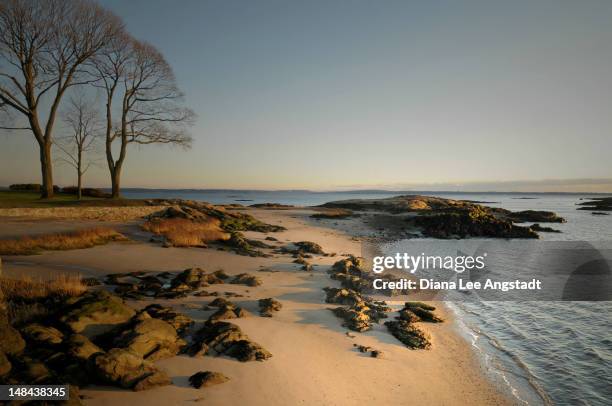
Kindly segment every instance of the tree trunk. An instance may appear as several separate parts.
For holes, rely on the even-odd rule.
[[[120,181],[121,169],[120,167],[116,167],[114,171],[113,171],[111,175],[112,189],[112,198],[114,199],[118,199],[121,197],[120,194]]]
[[[51,198],[54,196],[53,179],[52,166],[51,147],[51,143],[45,140],[40,146],[40,159],[41,165],[42,183],[41,198]]]
[[[81,200],[82,198],[82,174],[79,168],[78,172],[77,189],[77,200]]]

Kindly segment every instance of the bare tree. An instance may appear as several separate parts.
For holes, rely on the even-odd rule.
[[[97,85],[105,90],[106,98],[106,138],[105,142],[107,162],[110,172],[113,198],[120,198],[121,175],[129,144],[173,144],[188,148],[191,144],[191,137],[187,131],[195,116],[193,112],[182,105],[183,97],[177,86],[172,70],[159,51],[152,46],[127,37],[117,38],[103,53],[92,60],[98,79]],[[113,150],[116,141],[119,145]]]
[[[63,137],[58,137],[55,141],[55,145],[63,152],[64,156],[62,160],[70,165],[76,170],[77,176],[77,197],[80,201],[82,197],[82,180],[84,175],[91,166],[93,162],[88,156],[94,150],[96,141],[99,135],[101,130],[98,112],[93,104],[82,93],[70,98],[68,108],[63,114],[63,119],[69,128],[70,134]]]
[[[56,116],[63,96],[69,87],[88,82],[82,71],[83,64],[99,51],[113,37],[122,31],[122,24],[116,16],[89,0],[3,0],[0,4],[0,104],[16,113],[27,123],[20,126],[5,126],[0,128],[12,130],[25,130],[31,132],[39,145],[42,180],[42,198],[53,197],[53,179],[51,149]]]

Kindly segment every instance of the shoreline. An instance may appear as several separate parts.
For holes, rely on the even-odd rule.
[[[85,250],[50,252],[32,257],[7,257],[4,263],[5,275],[37,272],[41,274],[73,269],[87,269],[86,277],[100,277],[107,273],[139,270],[176,271],[192,266],[203,266],[210,271],[221,268],[232,274],[243,272],[255,273],[265,281],[262,286],[246,289],[233,285],[221,285],[223,289],[249,296],[235,302],[255,314],[252,297],[276,297],[284,304],[283,311],[269,320],[255,316],[234,321],[252,337],[274,355],[269,361],[243,364],[223,358],[191,358],[180,356],[156,362],[172,376],[173,385],[142,392],[133,392],[107,387],[90,387],[80,390],[87,397],[86,404],[130,404],[136,401],[157,404],[179,403],[204,397],[209,404],[283,404],[300,402],[328,404],[355,404],[365,401],[384,404],[399,403],[408,396],[423,404],[514,404],[514,400],[490,380],[469,344],[455,329],[455,321],[447,308],[441,310],[448,322],[438,325],[422,325],[432,335],[433,349],[425,351],[407,349],[377,324],[372,331],[352,334],[357,338],[349,338],[339,319],[326,309],[331,306],[323,302],[322,287],[338,285],[325,274],[326,268],[346,253],[360,254],[360,238],[319,223],[312,224],[309,209],[296,208],[288,210],[245,209],[263,222],[285,226],[287,230],[273,235],[283,242],[308,240],[319,243],[326,252],[336,252],[339,256],[316,259],[314,273],[300,271],[285,258],[253,258],[209,249],[187,248],[162,248],[138,239],[129,243],[114,243]],[[188,387],[185,376],[204,369],[219,370],[231,378],[228,383],[201,391]],[[197,320],[203,319],[199,309],[208,299],[191,298],[154,301],[174,307]],[[366,358],[353,349],[354,343],[380,349],[386,356],[381,359]],[[26,230],[44,232],[45,227],[58,228],[52,221],[29,219]],[[263,239],[264,233],[244,232],[249,238]],[[136,226],[127,224],[125,228],[138,238]]]

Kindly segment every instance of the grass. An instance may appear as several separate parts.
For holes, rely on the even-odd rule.
[[[101,245],[113,241],[123,241],[127,239],[124,235],[110,228],[94,228],[65,233],[58,233],[12,239],[0,240],[0,255],[31,255],[36,254],[42,251],[57,250],[67,250],[89,248],[97,245]]]
[[[143,229],[157,235],[163,235],[171,245],[177,247],[194,247],[205,246],[206,242],[221,241],[225,241],[229,239],[231,235],[221,230],[221,221],[212,217],[202,221],[192,221],[180,218],[162,219],[157,218],[149,220],[142,225]]]
[[[56,193],[54,197],[50,199],[41,199],[39,192],[0,190],[0,208],[39,208],[62,207],[114,207],[137,206],[142,206],[146,205],[145,200],[135,199],[112,199],[84,197],[79,201],[75,195]]]
[[[84,293],[87,289],[86,285],[83,283],[80,275],[70,274],[61,274],[50,280],[36,280],[29,277],[24,277],[17,279],[0,277],[0,297],[7,301],[20,300],[34,301],[51,297],[73,297]]]
[[[80,275],[74,275],[60,274],[55,279],[49,280],[35,280],[29,277],[24,277],[17,279],[0,277],[0,302],[6,301],[7,314],[9,321],[12,325],[24,324],[36,319],[44,319],[49,313],[48,306],[44,303],[45,299],[52,298],[68,298],[78,296],[85,292],[87,289],[86,285],[82,282]]]

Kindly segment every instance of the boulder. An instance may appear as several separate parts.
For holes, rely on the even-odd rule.
[[[299,252],[303,253],[320,254],[320,255],[324,254],[324,252],[322,248],[319,244],[309,241],[299,241],[301,242],[296,242],[295,245],[298,249]]]
[[[157,386],[163,386],[171,383],[169,377],[152,363],[143,359],[140,355],[129,349],[114,348],[107,353],[101,353],[91,357],[89,367],[94,376],[102,383],[117,385],[123,388],[138,390],[148,389]]]
[[[326,293],[326,303],[331,303],[338,304],[347,305],[351,306],[361,302],[364,300],[360,294],[350,289],[342,289],[330,287],[327,287],[323,289]]]
[[[122,299],[105,291],[94,291],[85,295],[66,309],[65,313],[59,320],[63,323],[75,333],[80,333],[90,338],[94,337],[101,334],[107,333],[120,325],[128,322],[134,316],[135,311],[124,303]]]
[[[114,341],[115,346],[128,349],[145,359],[152,361],[170,357],[176,355],[186,343],[179,338],[175,329],[168,323],[162,320],[153,318],[144,318],[143,320],[139,320],[132,326],[119,335]]]
[[[199,389],[203,387],[208,387],[226,382],[230,379],[221,373],[209,371],[201,371],[189,377],[189,384],[195,388]]]
[[[28,325],[21,329],[21,332],[26,339],[31,342],[37,345],[47,346],[52,345],[57,345],[62,343],[64,337],[62,332],[53,327],[44,326],[36,323],[33,323]]]
[[[25,342],[20,333],[14,328],[6,321],[3,323],[0,319],[0,352],[11,355],[15,355],[20,353],[25,347]]]
[[[239,307],[234,306],[234,305],[230,303],[221,307],[214,313],[209,317],[208,321],[216,321],[221,320],[247,317],[249,314],[248,312]]]
[[[103,352],[103,350],[99,347],[90,341],[86,336],[79,334],[73,334],[66,340],[67,350],[67,354],[77,359],[82,361],[86,361],[94,354]]]

